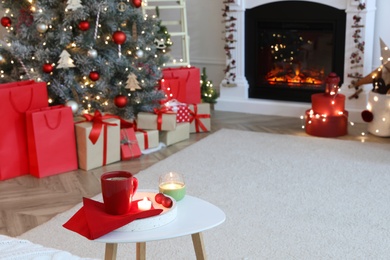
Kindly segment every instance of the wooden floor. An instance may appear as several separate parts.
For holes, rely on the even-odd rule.
[[[308,136],[302,128],[303,122],[300,118],[277,117],[217,111],[212,111],[212,131],[208,133],[191,134],[190,139],[171,146],[149,155],[143,155],[139,158],[129,161],[112,164],[108,166],[88,171],[77,171],[61,174],[40,179],[30,176],[24,176],[0,182],[0,234],[12,236],[17,236],[49,220],[57,214],[67,210],[82,201],[82,197],[91,197],[101,192],[99,177],[104,172],[113,170],[124,169],[136,173],[196,142],[210,134],[222,128],[246,130],[251,131],[293,135]],[[361,133],[366,131],[366,124],[357,124],[349,127],[349,135],[337,138],[360,141],[390,143],[390,139],[377,137],[369,134],[362,137]]]

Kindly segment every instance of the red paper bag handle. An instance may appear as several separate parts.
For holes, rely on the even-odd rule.
[[[55,123],[55,125],[51,125],[47,117],[47,114],[44,114],[45,119],[46,123],[46,124],[48,128],[53,130],[58,128],[60,126],[62,115],[62,111],[59,111],[58,115],[57,120]]]
[[[32,103],[33,97],[33,93],[34,93],[32,88],[30,88],[31,95],[30,96],[30,100],[29,100],[27,108],[24,110],[19,110],[16,103],[15,103],[13,98],[12,97],[12,91],[9,92],[9,98],[14,109],[16,111],[20,113],[24,113],[28,110],[30,109]]]

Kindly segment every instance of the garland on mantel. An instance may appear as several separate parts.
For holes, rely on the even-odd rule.
[[[236,26],[235,22],[237,19],[233,16],[228,14],[235,11],[230,9],[230,4],[235,3],[235,0],[226,0],[222,3],[224,3],[224,9],[222,9],[223,13],[223,23],[225,23],[225,29],[223,32],[225,37],[223,38],[225,42],[224,48],[226,56],[228,61],[225,70],[224,68],[225,78],[225,82],[222,86],[229,87],[233,87],[238,86],[234,83],[237,75],[231,71],[236,68],[235,63],[237,62],[233,59],[231,54],[231,50],[235,49],[233,43],[237,41],[234,38],[234,32],[236,32]]]
[[[357,7],[358,13],[353,16],[353,23],[352,27],[355,31],[352,37],[354,38],[355,48],[356,50],[351,54],[350,59],[351,67],[351,71],[356,70],[362,71],[360,69],[364,65],[360,63],[362,59],[362,55],[364,54],[364,50],[365,42],[361,38],[361,28],[365,27],[361,22],[362,18],[360,14],[362,10],[366,9],[366,4],[365,6],[364,0],[353,0],[358,3]],[[352,72],[347,74],[349,78],[354,78],[348,88],[355,88],[355,93],[348,98],[350,99],[355,98],[356,100],[359,96],[359,94],[364,90],[359,87],[355,86],[356,82],[364,76],[361,72]]]

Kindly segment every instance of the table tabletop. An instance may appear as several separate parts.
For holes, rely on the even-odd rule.
[[[226,218],[225,213],[218,207],[204,200],[188,195],[186,195],[183,199],[177,202],[177,215],[175,219],[169,223],[160,227],[141,231],[119,231],[115,230],[95,240],[96,242],[109,243],[134,243],[168,239],[198,233],[215,227],[223,223]]]

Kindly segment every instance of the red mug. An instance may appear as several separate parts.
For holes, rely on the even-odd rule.
[[[101,179],[101,184],[103,200],[105,207],[105,211],[110,214],[115,215],[119,215],[124,214],[130,211],[132,199],[138,187],[138,180],[130,172],[124,171],[113,171],[102,174]]]

